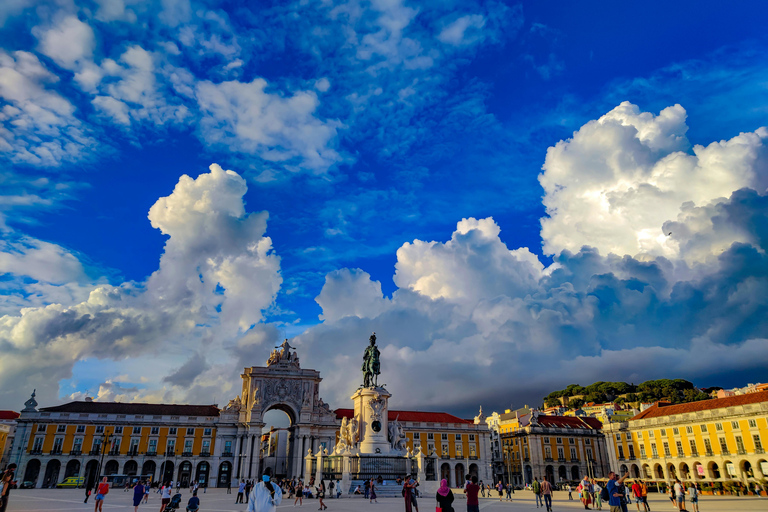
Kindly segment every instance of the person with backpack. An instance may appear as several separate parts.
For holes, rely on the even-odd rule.
[[[623,481],[630,475],[627,473],[618,480],[615,472],[611,471],[609,474],[609,479],[606,486],[601,495],[603,501],[608,501],[610,512],[623,512],[622,506],[623,490]]]
[[[276,512],[277,508],[282,503],[282,490],[279,486],[271,482],[271,468],[267,468],[262,477],[262,482],[254,485],[248,500],[247,512]]]
[[[543,501],[541,497],[541,486],[536,476],[531,488],[535,496],[536,506],[538,509],[540,505],[544,507]]]
[[[699,512],[698,506],[698,502],[699,492],[696,483],[693,483],[688,489],[688,493],[690,497],[690,500],[693,510],[692,512]]]

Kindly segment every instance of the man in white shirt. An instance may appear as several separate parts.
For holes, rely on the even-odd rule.
[[[685,490],[682,485],[678,478],[674,486],[674,491],[677,503],[677,507],[680,512],[686,511],[685,504]]]
[[[247,512],[275,512],[282,501],[282,491],[279,485],[271,483],[271,468],[267,468],[262,478],[262,482],[255,485],[249,496]]]

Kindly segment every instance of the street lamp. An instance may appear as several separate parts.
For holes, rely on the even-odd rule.
[[[103,434],[103,442],[101,448],[101,455],[98,467],[97,468],[97,485],[101,475],[101,469],[103,465],[103,460],[109,438],[111,434],[105,431]]]

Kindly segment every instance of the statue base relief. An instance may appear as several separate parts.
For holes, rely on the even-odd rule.
[[[362,455],[390,455],[392,447],[388,439],[388,399],[392,396],[384,387],[376,387],[360,388],[351,397],[354,404],[354,415],[358,422],[359,434],[358,453]]]

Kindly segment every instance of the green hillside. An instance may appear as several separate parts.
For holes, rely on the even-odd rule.
[[[550,393],[544,399],[545,406],[554,407],[566,401],[568,408],[575,409],[588,402],[601,403],[613,401],[617,403],[652,402],[664,399],[674,403],[684,403],[702,400],[710,398],[707,394],[697,390],[691,382],[681,379],[661,379],[646,381],[638,385],[630,384],[623,382],[609,382],[601,381],[585,386],[571,384],[564,389]]]

